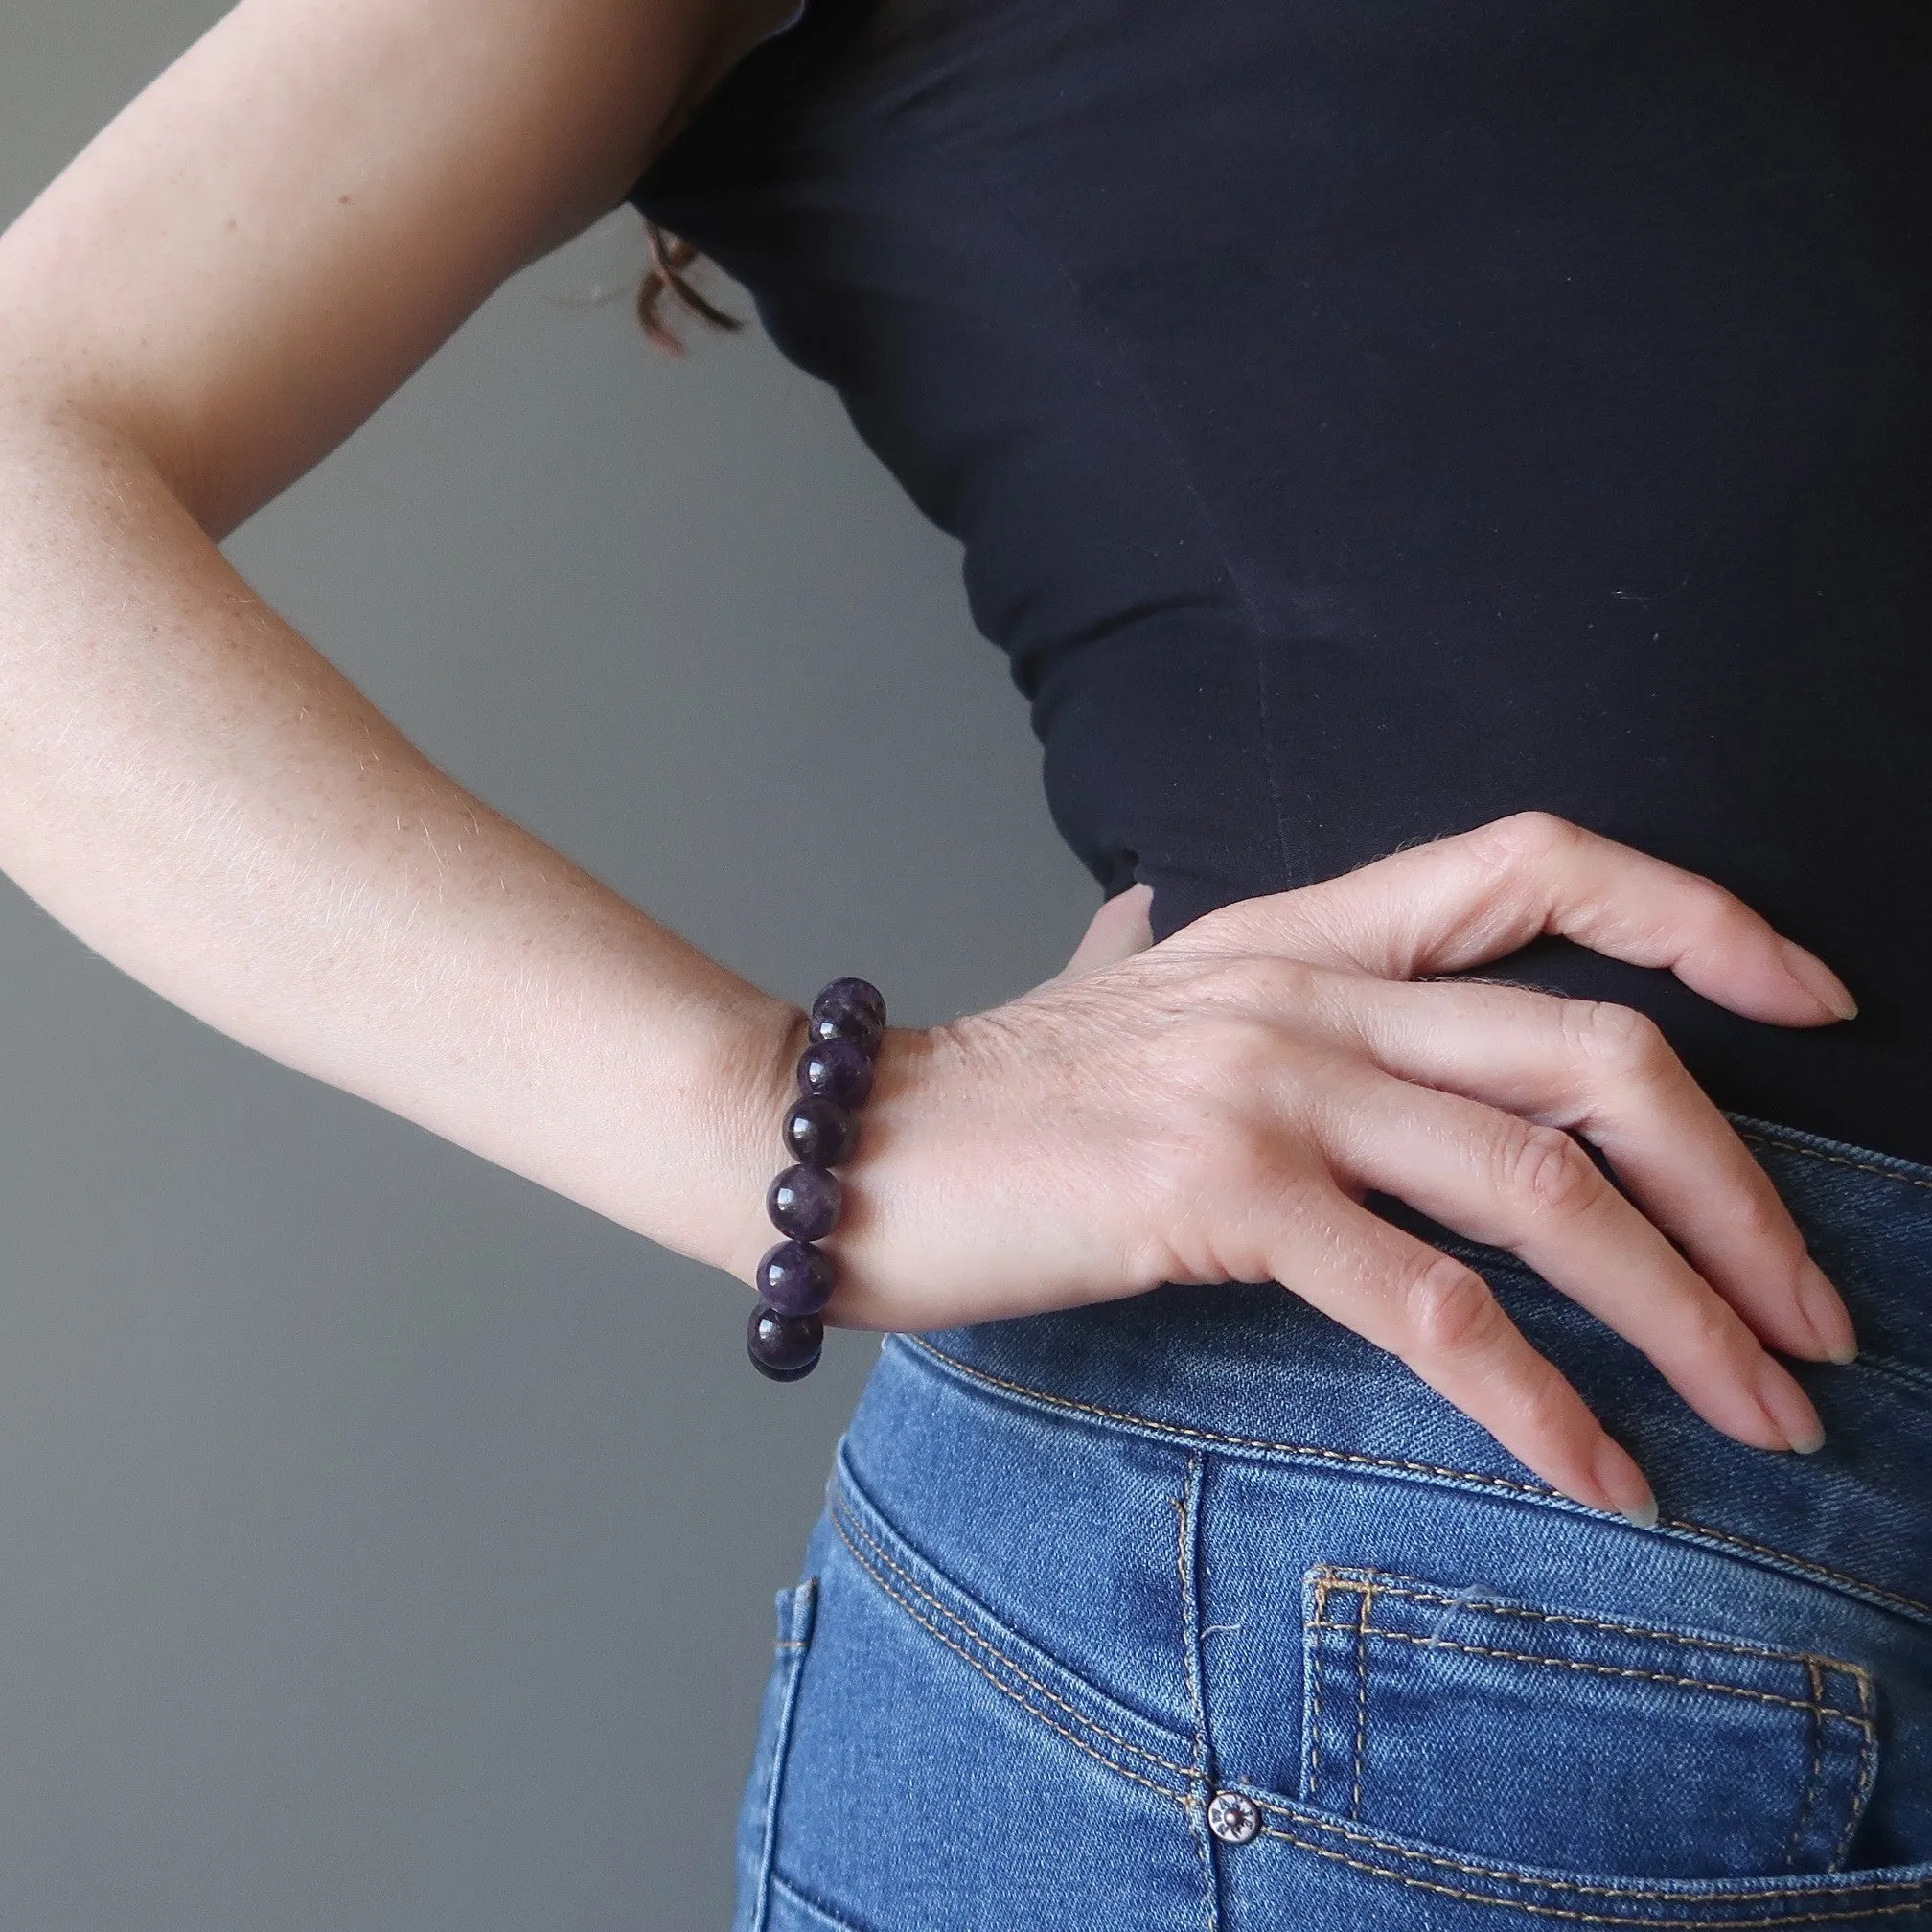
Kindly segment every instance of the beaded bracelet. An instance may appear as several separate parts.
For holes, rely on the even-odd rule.
[[[777,1381],[796,1381],[816,1367],[822,1347],[822,1310],[833,1293],[834,1274],[830,1258],[816,1244],[834,1229],[842,1208],[843,1185],[831,1169],[849,1160],[857,1145],[856,1113],[871,1092],[876,1057],[886,1024],[886,1004],[875,986],[861,978],[842,978],[824,986],[810,1008],[809,1043],[796,1067],[799,1096],[784,1117],[783,1138],[795,1162],[776,1175],[767,1194],[768,1214],[784,1238],[765,1254],[756,1272],[760,1296],[748,1323],[748,1353],[761,1374]]]

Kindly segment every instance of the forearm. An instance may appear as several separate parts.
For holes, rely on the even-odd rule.
[[[364,1097],[660,1242],[748,1277],[768,1233],[759,1209],[801,1017],[697,951],[444,775],[244,584],[131,441],[85,418],[25,400],[0,408],[0,867],[90,947],[209,1024],[288,1065]]]

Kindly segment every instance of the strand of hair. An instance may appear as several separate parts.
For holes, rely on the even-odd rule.
[[[684,354],[684,343],[663,311],[667,295],[710,326],[730,333],[744,329],[744,320],[718,307],[691,283],[687,272],[700,259],[700,250],[681,238],[668,234],[656,221],[646,218],[644,226],[651,265],[639,286],[636,303],[637,320],[651,344],[676,356]]]

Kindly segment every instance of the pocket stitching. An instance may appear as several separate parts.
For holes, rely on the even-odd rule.
[[[1806,1667],[1813,1692],[1813,1710],[1810,1728],[1811,1745],[1811,1764],[1803,1799],[1784,1849],[1783,1861],[1787,1867],[1797,1861],[1804,1832],[1815,1804],[1822,1776],[1824,1738],[1817,1707],[1822,1703],[1824,1692],[1822,1677],[1814,1661],[1806,1658]],[[1845,1840],[1841,1837],[1839,1850],[1834,1852],[1829,1869],[1835,1869]],[[1855,1820],[1861,1807],[1854,1802],[1850,1815]]]
[[[1380,1470],[1395,1476],[1441,1479],[1451,1484],[1502,1494],[1608,1525],[1622,1520],[1574,1503],[1552,1489],[1485,1473],[1326,1447],[1235,1436],[1094,1405],[997,1375],[949,1355],[922,1335],[901,1334],[887,1339],[915,1349],[954,1375],[1040,1407],[1092,1416],[1105,1425],[1121,1426],[1176,1441],[1199,1442],[1318,1463]],[[1793,1574],[1822,1580],[1878,1604],[1901,1610],[1920,1620],[1932,1619],[1932,1600],[1917,1598],[1778,1548],[1688,1519],[1661,1518],[1655,1530],[1721,1551],[1744,1551]],[[1438,1244],[1453,1252],[1457,1244],[1444,1241]]]
[[[1312,1687],[1312,1708],[1309,1719],[1310,1754],[1307,1801],[1312,1804],[1319,1803],[1319,1783],[1321,1765],[1322,1690],[1327,1672],[1316,1667],[1315,1659],[1310,1658],[1307,1668]],[[1318,1624],[1325,1615],[1326,1596],[1332,1579],[1327,1573],[1318,1573],[1319,1578],[1316,1589],[1316,1620]]]
[[[1328,1595],[1336,1585],[1470,1612],[1599,1630],[1614,1636],[1641,1636],[1681,1646],[1708,1650],[1717,1654],[1806,1665],[1819,1688],[1817,1709],[1871,1732],[1871,1674],[1859,1664],[1819,1653],[1784,1650],[1738,1640],[1723,1640],[1622,1620],[1598,1619],[1578,1613],[1554,1612],[1488,1598],[1458,1596],[1426,1587],[1419,1579],[1360,1566],[1346,1569],[1321,1565],[1311,1574],[1318,1578],[1316,1618],[1324,1617]],[[1829,1679],[1834,1673],[1850,1679],[1858,1701],[1858,1713],[1846,1712],[1829,1700]],[[1791,1700],[1797,1709],[1813,1708],[1801,1700]],[[1686,1679],[1685,1684],[1702,1685],[1705,1680]],[[1395,1635],[1377,1626],[1376,1635]],[[1735,1688],[1713,1683],[1704,1688]]]
[[[1380,1628],[1364,1629],[1362,1625],[1328,1622],[1311,1626],[1411,1644],[1426,1649],[1446,1650],[1500,1660],[1567,1668],[1598,1675],[1631,1678],[1740,1697],[1846,1722],[1866,1736],[1872,1728],[1870,1720],[1822,1705],[1712,1680],[1505,1649]]]
[[[786,1678],[771,1746],[757,1867],[757,1886],[749,1921],[754,1932],[762,1932],[769,1920],[775,1862],[778,1819],[804,1658],[816,1628],[819,1579],[811,1575],[792,1590],[779,1594],[785,1621],[780,1628],[803,1630],[799,1637],[781,1636],[773,1641],[774,1656],[784,1664]]]
[[[832,1912],[803,1892],[800,1887],[774,1874],[771,1888],[773,1893],[782,1897],[794,1912],[808,1915],[816,1922],[836,1932],[862,1932],[861,1928],[842,1917]]]
[[[1847,1854],[1857,1826],[1862,1820],[1874,1775],[1875,1760],[1875,1729],[1868,1722],[1861,1733],[1859,1776],[1846,1826],[1835,1847],[1828,1869],[1836,1869]],[[1861,1702],[1867,1686],[1860,1680]]]
[[[1092,1745],[1037,1708],[926,1617],[882,1575],[851,1540],[839,1514],[835,1510],[833,1524],[851,1555],[886,1596],[899,1604],[914,1622],[953,1651],[1003,1693],[1053,1731],[1110,1769],[1184,1806],[1190,1802],[1185,1792],[1180,1792],[1111,1760]],[[1157,1763],[1165,1762],[1131,1745],[1124,1745],[1127,1749]],[[1004,1664],[1007,1660],[990,1645],[984,1645]],[[1076,1712],[1071,1714],[1082,1723],[1090,1721]],[[1112,1737],[1111,1734],[1101,1731],[1100,1735]],[[974,1641],[984,1643],[975,1635]]]
[[[1362,1590],[1355,1627],[1355,1656],[1358,1690],[1352,1785],[1349,1817],[1359,1821],[1361,1803],[1368,1713],[1368,1641],[1375,1591],[1371,1584]]]
[[[1733,1126],[1742,1140],[1816,1161],[1852,1169],[1920,1189],[1932,1190],[1932,1181],[1917,1176],[1898,1173],[1873,1163],[1825,1152],[1775,1135],[1760,1127],[1745,1128],[1734,1118]]]
[[[1865,1919],[1920,1911],[1922,1900],[1859,1907],[1854,1909],[1725,1920],[1688,1917],[1647,1918],[1628,1914],[1594,1913],[1517,1899],[1506,1899],[1376,1866],[1266,1825],[1262,1833],[1373,1876],[1465,1901],[1493,1905],[1502,1904],[1529,1914],[1585,1923],[1658,1928],[1660,1932],[1760,1932],[1760,1928]],[[1511,1881],[1549,1890],[1607,1891],[1615,1888],[1560,1885],[1560,1881],[1531,1879],[1526,1874]],[[1708,1894],[1688,1903],[1692,1911],[1704,1904],[1722,1901],[1720,1895]],[[1733,1895],[1740,1904],[1779,1894]],[[1408,1853],[1433,1865],[1452,1862],[1417,1853]],[[1666,1894],[1632,1895],[1660,1900]],[[1509,1879],[1512,1874],[1496,1873],[1496,1877]]]
[[[1400,1858],[1521,1887],[1598,1897],[1667,1900],[1683,1881],[1624,1884],[1598,1883],[1473,1862],[1406,1845],[1322,1818],[1309,1817],[1300,1808],[1282,1805],[1248,1787],[1241,1787],[1260,1810]],[[1750,1891],[1699,1890],[1686,1903],[1692,1908],[1711,1903],[1749,1903],[1759,1900],[1813,1896],[1821,1887],[1782,1884]],[[1836,1889],[1845,1892],[1913,1892],[1932,1898],[1932,1877],[1857,1881]],[[1263,1831],[1328,1856],[1343,1856],[1266,1825]],[[1646,1921],[1621,1920],[1597,1921],[1698,1926],[1714,1922],[1695,1920]],[[1402,1877],[1402,1874],[1364,1863],[1357,1868],[1380,1876]],[[1911,1905],[1887,1908],[1891,1910],[1920,1909],[1924,1897]],[[1740,1922],[1806,1922],[1789,1920]]]
[[[1833,1717],[1850,1727],[1857,1739],[1858,1772],[1841,1832],[1823,1870],[1837,1874],[1863,1816],[1874,1771],[1875,1735],[1869,1671],[1847,1660],[1587,1615],[1560,1612],[1431,1588],[1420,1579],[1366,1566],[1320,1564],[1306,1573],[1312,1598],[1303,1627],[1354,1638],[1358,1689],[1354,1785],[1347,1817],[1359,1826],[1366,1723],[1366,1645],[1368,1638],[1510,1662],[1559,1667],[1597,1675],[1636,1679],[1737,1697],[1807,1714],[1812,1746],[1809,1772],[1786,1850],[1797,1845],[1818,1801],[1826,1744],[1825,1720]],[[1372,1603],[1380,1596],[1460,1611],[1565,1625],[1780,1665],[1803,1664],[1812,1695],[1807,1701],[1714,1679],[1472,1644],[1441,1636],[1372,1624]],[[1623,1896],[1654,1896],[1637,1888],[1576,1884],[1429,1854],[1346,1830],[1329,1821],[1264,1801],[1260,1806],[1313,1828],[1382,1846],[1392,1855],[1411,1857],[1506,1882]],[[1353,1622],[1330,1616],[1332,1599],[1339,1591],[1358,1598]],[[1852,1713],[1832,1702],[1834,1684],[1845,1680],[1859,1708]],[[1312,1650],[1313,1703],[1318,1714],[1326,1670],[1316,1667]],[[1264,1829],[1312,1852],[1321,1849],[1265,1826]],[[1312,1781],[1302,1804],[1320,1804]],[[1932,1882],[1892,1881],[1892,1889]],[[1735,1894],[1739,1901],[1771,1895]]]
[[[1775,1919],[1722,1920],[1692,1918],[1648,1919],[1565,1909],[1464,1890],[1375,1865],[1264,1822],[1262,1834],[1376,1877],[1479,1903],[1515,1905],[1528,1913],[1580,1922],[1660,1928],[1660,1932],[1752,1932],[1763,1925],[1789,1925],[1871,1918],[1920,1910],[1932,1896],[1932,1877],[1864,1880],[1838,1886],[1826,1897],[1907,1893],[1919,1895],[1908,1902],[1861,1907],[1854,1910],[1782,1915]],[[1280,1803],[1251,1786],[1230,1783],[1223,1788],[1243,1792],[1263,1813],[1399,1858],[1515,1888],[1662,1903],[1671,1896],[1668,1884],[1601,1884],[1487,1866],[1406,1846]],[[1188,1796],[1118,1763],[1035,1706],[919,1611],[853,1542],[834,1510],[833,1522],[852,1557],[884,1593],[933,1637],[1046,1727],[1107,1768],[1186,1808]],[[1820,1888],[1784,1884],[1749,1891],[1699,1891],[1689,1909],[1731,1902],[1742,1904],[1816,1897]],[[978,1643],[985,1642],[963,1623],[959,1626]],[[989,1653],[1008,1662],[996,1647],[986,1644]]]
[[[1178,1764],[1132,1743],[1093,1719],[1034,1677],[989,1640],[925,1590],[880,1544],[854,1516],[850,1527],[903,1583],[974,1644],[991,1655],[1017,1677],[1082,1725],[1112,1743],[1159,1767],[1187,1777],[1194,1776],[1194,1766]],[[844,1518],[849,1513],[836,1498],[832,1509],[834,1524],[856,1558],[861,1555],[846,1533]],[[911,1606],[888,1588],[887,1592],[909,1610]],[[884,1581],[868,1563],[865,1567],[885,1588]]]
[[[1194,1727],[1194,1761],[1192,1777],[1198,1795],[1205,1794],[1211,1758],[1203,1678],[1201,1606],[1196,1586],[1197,1546],[1202,1516],[1203,1462],[1199,1453],[1188,1457],[1184,1485],[1181,1496],[1170,1498],[1176,1511],[1176,1568],[1179,1590],[1180,1634]],[[1220,1923],[1214,1902],[1218,1896],[1211,1835],[1207,1824],[1205,1805],[1197,1802],[1186,1806],[1187,1824],[1201,1861],[1207,1920],[1210,1932]]]

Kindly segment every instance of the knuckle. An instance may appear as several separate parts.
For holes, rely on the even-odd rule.
[[[1507,1135],[1500,1154],[1499,1164],[1503,1188],[1526,1202],[1540,1216],[1569,1218],[1596,1205],[1605,1184],[1602,1177],[1575,1139],[1557,1128],[1525,1124]]]
[[[1546,811],[1532,810],[1514,814],[1483,826],[1470,835],[1479,857],[1496,868],[1514,871],[1533,870],[1574,848],[1585,836],[1575,823]]]
[[[1161,1135],[1148,1164],[1151,1193],[1168,1215],[1205,1210],[1213,1204],[1239,1201],[1279,1188],[1287,1162],[1279,1138],[1239,1107],[1216,1107],[1185,1130]]]
[[[1318,971],[1301,960],[1265,953],[1247,953],[1217,961],[1204,971],[1202,992],[1217,1003],[1274,1012],[1301,1010],[1314,1001]]]
[[[1564,1036],[1574,1056],[1600,1073],[1654,1082],[1676,1065],[1674,1055],[1661,1028],[1648,1016],[1633,1008],[1607,1001],[1565,1000],[1560,1019]]]
[[[1483,1354],[1502,1341],[1507,1319],[1485,1282],[1475,1272],[1446,1255],[1436,1255],[1423,1264],[1405,1288],[1403,1301],[1409,1330],[1417,1351],[1429,1356]]]
[[[1205,1153],[1208,1184],[1218,1198],[1244,1203],[1278,1193],[1285,1177],[1286,1163],[1280,1140],[1258,1121],[1240,1118],[1224,1122],[1208,1138]]]
[[[1269,1069],[1278,1060],[1282,1046],[1276,1027],[1264,1018],[1242,1008],[1218,1007],[1199,1015],[1184,1027],[1172,1029],[1165,1046],[1177,1081],[1191,1090],[1231,1099],[1257,1092]]]

